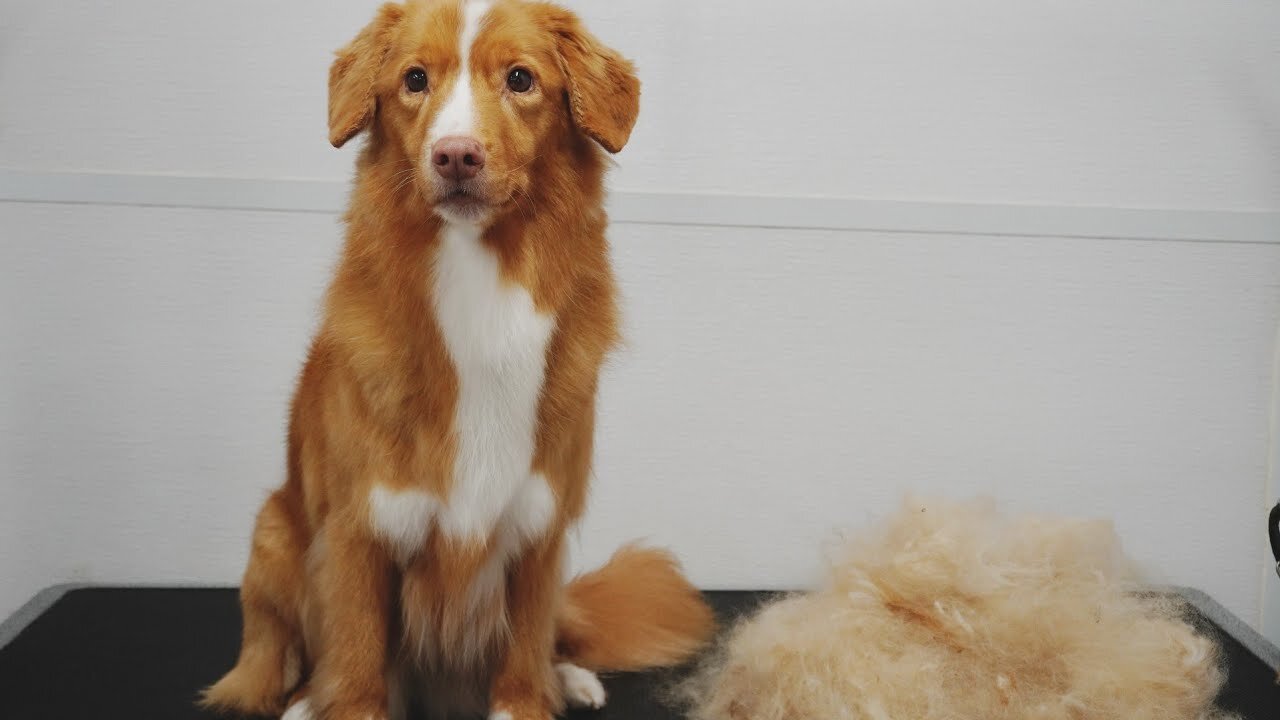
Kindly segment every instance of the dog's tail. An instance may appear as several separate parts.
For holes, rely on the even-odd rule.
[[[603,567],[575,578],[566,588],[564,601],[557,622],[557,658],[596,671],[629,671],[678,665],[689,659],[704,646],[714,632],[715,623],[713,613],[699,592],[683,575],[676,559],[666,551],[625,545]]]

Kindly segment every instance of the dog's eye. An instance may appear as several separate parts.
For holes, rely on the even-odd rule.
[[[529,91],[533,84],[533,77],[530,71],[524,68],[516,68],[511,70],[507,78],[507,84],[510,90],[516,93],[524,93]]]
[[[427,87],[427,76],[424,70],[420,68],[411,68],[405,75],[404,82],[406,90],[412,93],[419,93],[425,91]]]

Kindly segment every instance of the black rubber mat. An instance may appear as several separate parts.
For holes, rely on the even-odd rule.
[[[69,591],[0,651],[0,720],[175,720],[210,717],[193,707],[194,694],[231,666],[239,646],[240,618],[234,589],[175,589],[95,588]],[[1275,720],[1280,717],[1280,691],[1274,672],[1242,645],[1202,617],[1206,629],[1219,637],[1230,663],[1229,682],[1221,698],[1222,705],[1249,720]],[[678,715],[656,698],[675,675],[668,673],[606,677],[609,703],[602,711],[572,713],[573,720],[674,720]],[[708,592],[708,598],[725,620],[757,607],[768,595],[748,592]]]

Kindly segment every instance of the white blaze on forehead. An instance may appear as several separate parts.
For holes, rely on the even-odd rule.
[[[491,7],[488,1],[464,1],[462,8],[462,19],[458,42],[459,63],[457,75],[449,96],[445,99],[445,103],[428,132],[428,139],[432,142],[443,137],[455,135],[469,135],[473,133],[475,125],[474,95],[470,73],[470,54],[483,20]]]

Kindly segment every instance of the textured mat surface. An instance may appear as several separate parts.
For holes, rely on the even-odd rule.
[[[177,720],[208,717],[192,705],[196,692],[231,666],[239,646],[240,618],[234,589],[85,588],[68,591],[0,649],[0,718],[7,720],[148,720]],[[1280,692],[1274,670],[1207,618],[1201,618],[1206,630],[1218,636],[1230,661],[1230,677],[1221,703],[1249,720],[1280,719]],[[672,673],[621,675],[605,679],[610,701],[602,711],[572,713],[571,720],[673,720],[679,716],[656,699],[661,689],[673,679]],[[727,620],[755,607],[768,596],[749,592],[714,592],[707,595],[721,617]]]

